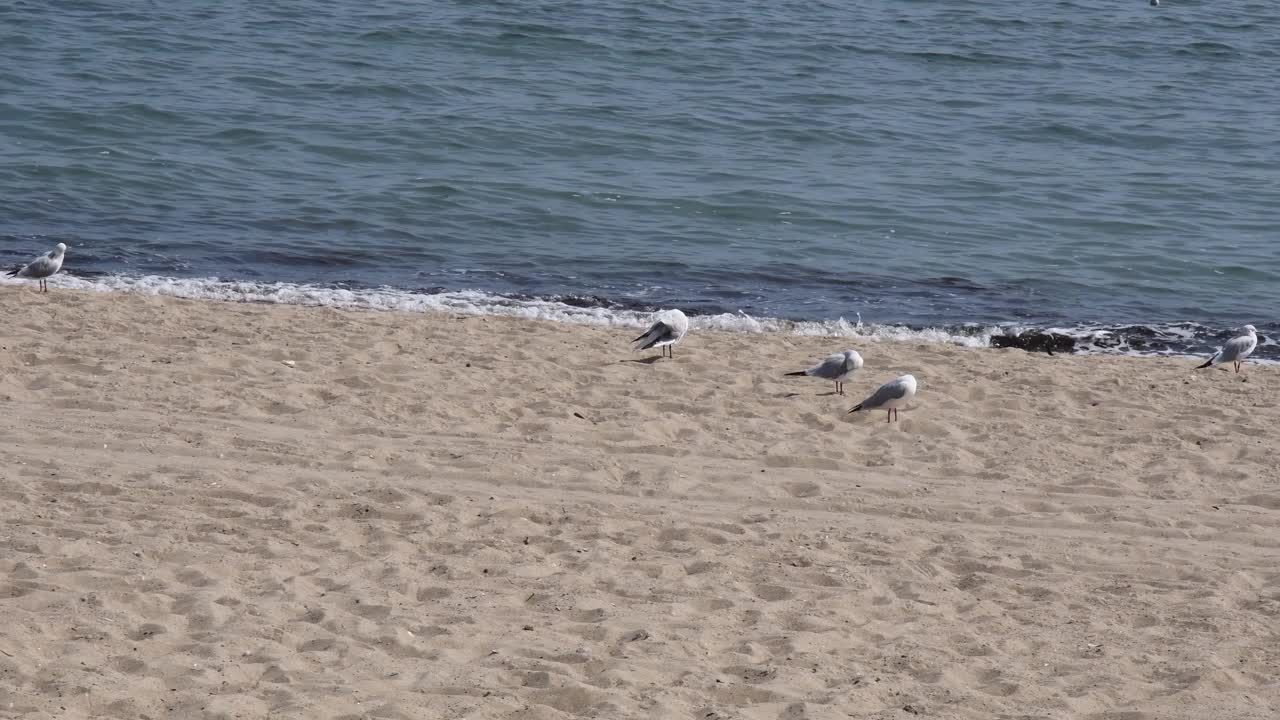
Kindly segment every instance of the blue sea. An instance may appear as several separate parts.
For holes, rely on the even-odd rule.
[[[11,1],[0,3],[0,262],[16,264],[65,241],[67,271],[50,285],[274,302],[511,314],[632,325],[653,308],[679,306],[706,327],[985,343],[992,333],[1047,327],[1072,332],[1096,352],[1202,353],[1248,322],[1268,337],[1258,355],[1280,359],[1280,247],[1280,7],[1271,2],[1084,0],[1053,2],[874,0],[858,2],[464,1]]]

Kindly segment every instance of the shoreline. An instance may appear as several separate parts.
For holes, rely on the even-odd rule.
[[[288,283],[152,276],[103,275],[90,278],[61,274],[53,289],[60,291],[83,291],[256,304],[417,313],[452,314],[544,320],[582,326],[640,328],[648,325],[652,311],[591,295],[538,297],[502,295],[480,290],[450,290],[414,291],[385,287],[351,288]],[[1199,337],[1207,332],[1221,333],[1232,328],[1212,328],[1187,321],[1165,324],[1120,323],[1111,325],[1089,323],[1072,326],[1050,323],[1041,325],[964,323],[952,325],[917,326],[863,322],[859,314],[852,322],[845,318],[808,320],[754,316],[743,311],[700,314],[686,307],[693,326],[701,332],[716,332],[844,338],[853,342],[927,342],[991,349],[994,339],[1024,332],[1050,333],[1071,338],[1076,347],[1067,354],[1181,358],[1208,358],[1225,338]],[[1265,336],[1251,360],[1255,363],[1280,365],[1280,346]],[[24,281],[0,277],[0,288],[24,288]]]
[[[1058,356],[927,343],[873,343],[859,348],[867,362],[838,398],[822,380],[781,377],[844,344],[829,338],[692,331],[669,362],[629,351],[630,331],[485,316],[372,312],[83,292],[17,293],[0,288],[0,306],[11,319],[0,347],[0,450],[6,459],[0,491],[0,606],[9,622],[0,642],[0,709],[26,717],[179,715],[205,717],[731,718],[956,717],[1032,715],[1272,718],[1280,707],[1274,622],[1280,587],[1273,561],[1280,546],[1280,368],[1250,364],[1242,375],[1161,358]],[[906,371],[921,380],[919,395],[898,423],[846,411],[878,384]]]

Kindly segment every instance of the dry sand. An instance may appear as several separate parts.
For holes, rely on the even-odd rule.
[[[1280,367],[1193,371],[1193,361],[1039,355],[922,344],[855,343],[868,362],[841,399],[822,381],[780,376],[849,343],[836,339],[691,333],[672,361],[645,363],[627,349],[633,329],[599,330],[528,321],[215,303],[0,287],[5,326],[0,357],[0,716],[31,718],[642,718],[657,719],[944,718],[1271,719],[1280,715]],[[844,412],[873,386],[909,370],[921,381],[921,395],[899,423]]]

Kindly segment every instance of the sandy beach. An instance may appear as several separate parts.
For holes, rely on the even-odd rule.
[[[693,331],[669,361],[628,350],[634,329],[597,329],[523,320],[208,302],[11,286],[0,288],[5,325],[0,351],[0,718],[446,718],[780,720],[859,718],[1275,719],[1280,707],[1280,367],[1248,364],[1242,374],[1181,359],[1033,355],[1017,350]],[[920,379],[920,394],[898,423],[846,410],[877,385],[907,371]],[[781,376],[850,345],[867,359],[840,398],[822,381]]]

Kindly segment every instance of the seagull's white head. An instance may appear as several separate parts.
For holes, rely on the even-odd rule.
[[[846,359],[846,363],[850,364],[855,369],[860,369],[863,367],[864,363],[863,359],[857,351],[853,350],[847,350],[843,353]]]
[[[1243,326],[1243,330],[1250,334],[1256,334],[1256,328],[1250,324]]]
[[[67,246],[63,243],[58,243],[55,247],[56,254],[61,255],[65,253]]]

